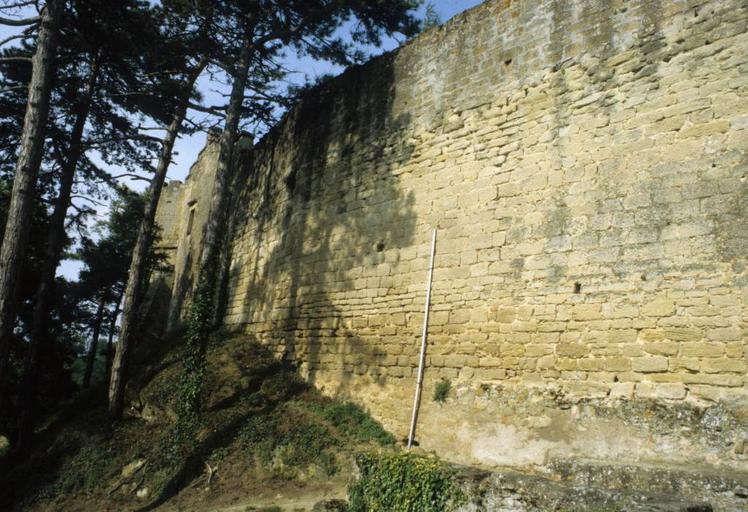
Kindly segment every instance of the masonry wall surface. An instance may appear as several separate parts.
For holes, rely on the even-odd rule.
[[[425,389],[418,430],[420,445],[461,463],[550,467],[563,460],[676,461],[748,470],[747,340],[748,258],[748,3],[744,0],[575,0],[501,1],[489,1],[409,43],[312,91],[254,150],[249,171],[237,187],[232,210],[233,234],[226,328],[250,334],[299,364],[307,377],[327,392],[356,400],[402,437],[407,433],[420,342],[431,228],[438,228]],[[199,171],[182,201],[172,318],[177,318],[191,279],[190,258],[196,244],[187,233],[187,204],[206,194],[210,173]],[[434,385],[439,379],[449,379],[453,390],[444,405],[431,400]],[[196,166],[210,167],[210,145]]]

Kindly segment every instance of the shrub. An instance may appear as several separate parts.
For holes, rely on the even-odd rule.
[[[447,379],[442,378],[436,385],[434,389],[433,400],[439,403],[444,403],[448,397],[449,393],[451,389],[451,382]]]
[[[400,512],[449,512],[454,510],[460,505],[464,498],[454,481],[452,471],[444,467],[438,460],[406,453],[374,454],[358,454],[356,461],[360,472],[360,477],[349,489],[350,512],[390,512],[396,510]]]

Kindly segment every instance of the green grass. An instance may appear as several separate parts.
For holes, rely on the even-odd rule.
[[[270,471],[276,478],[292,480],[303,470],[311,466],[318,466],[328,475],[336,474],[338,468],[330,449],[339,446],[340,442],[328,428],[289,404],[282,406],[264,414],[259,414],[248,419],[239,433],[240,442],[254,461]]]
[[[395,439],[364,411],[354,404],[337,402],[310,391],[295,395],[286,401],[280,401],[277,406],[248,418],[238,434],[241,444],[255,462],[271,472],[275,477],[288,480],[296,478],[302,471],[313,466],[322,470],[325,475],[334,475],[339,469],[336,454],[344,447],[351,444],[372,443],[381,446],[394,445]],[[283,386],[299,387],[288,379],[269,378],[262,387],[261,393],[281,397],[289,397],[290,393]]]
[[[374,442],[383,446],[395,444],[395,438],[358,406],[351,403],[339,403],[331,400],[327,400],[315,405],[312,410],[331,423],[341,432],[360,442]]]

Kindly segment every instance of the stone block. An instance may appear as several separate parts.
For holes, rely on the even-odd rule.
[[[716,120],[709,123],[699,124],[691,126],[683,127],[678,134],[679,138],[700,137],[710,136],[712,135],[724,133],[728,131],[730,127],[730,122],[727,120]]]
[[[537,369],[541,370],[550,369],[554,369],[556,366],[556,362],[557,360],[556,356],[550,355],[546,355],[538,358],[537,361]]]
[[[445,325],[448,323],[450,312],[448,311],[435,311],[430,313],[429,318],[429,324],[433,326],[438,326]]]
[[[644,343],[643,348],[644,351],[650,354],[657,355],[677,355],[679,348],[678,343],[672,342],[656,342],[652,343]]]
[[[740,328],[736,327],[725,327],[727,328],[708,329],[706,335],[709,340],[723,342],[734,341],[738,341],[743,339],[743,335]]]
[[[511,356],[515,357],[519,357],[525,355],[526,350],[524,344],[512,343],[502,343],[500,346],[500,353],[502,357]]]
[[[641,308],[641,313],[646,316],[663,317],[672,315],[675,311],[675,305],[673,301],[665,297],[661,297],[644,304]]]
[[[656,398],[656,385],[651,382],[638,382],[635,386],[635,394],[637,398]]]
[[[600,304],[576,304],[573,309],[572,318],[575,320],[583,321],[584,320],[595,320],[603,318]]]
[[[582,357],[588,354],[590,349],[587,345],[579,343],[561,343],[556,346],[556,353],[558,356],[576,358]]]
[[[467,323],[470,319],[470,311],[462,309],[455,309],[450,311],[449,318],[449,324],[463,324]]]
[[[719,401],[724,395],[724,388],[714,386],[702,385],[690,385],[688,389],[690,395],[697,398],[714,402]]]
[[[704,339],[704,331],[698,328],[682,327],[681,328],[675,327],[669,327],[664,329],[664,337],[673,341],[698,341]]]
[[[713,357],[708,359],[704,359],[701,363],[701,370],[707,373],[733,373],[744,374],[748,366],[745,360],[721,358],[717,359]]]
[[[632,371],[644,373],[663,372],[668,370],[669,365],[667,357],[652,356],[654,357],[646,357],[634,358],[631,360],[632,366]]]
[[[635,383],[631,382],[616,382],[611,385],[609,397],[611,398],[618,399],[629,399],[633,398],[635,386]]]
[[[686,398],[686,386],[681,383],[663,383],[661,384],[656,384],[654,394],[656,398],[679,400]]]
[[[624,357],[609,357],[603,359],[604,363],[603,366],[603,370],[611,372],[621,372],[630,371],[632,367],[631,359]]]
[[[634,329],[615,329],[607,332],[607,342],[617,344],[622,343],[630,343],[636,341],[638,336],[638,332]]]
[[[669,360],[670,366],[670,371],[678,371],[682,370],[693,371],[699,371],[701,367],[699,359],[695,358],[672,358],[672,356]]]
[[[726,347],[724,343],[701,342],[688,342],[681,344],[681,355],[686,358],[690,357],[697,358],[707,358],[720,357],[725,354]]]
[[[610,385],[605,383],[585,381],[574,381],[565,383],[564,387],[571,397],[586,398],[603,398],[609,395],[610,389]]]

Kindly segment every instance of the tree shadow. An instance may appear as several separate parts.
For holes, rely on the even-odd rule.
[[[212,423],[204,425],[207,435],[200,439],[173,471],[157,496],[145,506],[138,508],[138,512],[154,510],[176,496],[186,488],[185,484],[194,480],[204,473],[204,464],[211,454],[226,448],[236,441],[237,437],[242,429],[252,417],[267,414],[305,391],[307,386],[293,377],[294,373],[293,368],[278,363],[266,349],[257,345],[254,340],[246,339],[245,345],[253,349],[249,351],[233,350],[232,357],[254,363],[245,369],[250,378],[244,385],[237,385],[229,396],[207,401],[203,418],[211,418]],[[207,381],[211,382],[214,386],[212,390],[205,390],[209,394],[213,394],[221,385],[222,375],[221,361],[210,358]],[[283,383],[279,386],[265,386],[271,379],[285,375],[289,377],[278,380]],[[230,377],[223,375],[224,380]],[[219,348],[216,353],[223,352]]]
[[[77,478],[71,477],[76,471],[70,467],[71,461],[82,453],[101,442],[109,433],[105,414],[106,390],[100,386],[94,386],[61,406],[54,416],[48,419],[48,423],[41,426],[34,435],[32,450],[22,458],[0,458],[0,509],[21,511],[57,492],[67,492],[75,485],[80,484],[85,485],[84,478],[80,473],[76,473]],[[87,461],[92,467],[96,466],[96,461]]]
[[[188,252],[185,258],[185,262],[182,266],[183,271],[176,276],[169,303],[167,325],[167,331],[171,331],[175,330],[179,323],[190,295],[195,283],[194,278],[194,270],[193,253],[190,244],[189,234],[187,239],[182,241],[188,245]]]
[[[384,300],[397,277],[392,273],[400,259],[400,250],[413,245],[416,222],[414,191],[402,190],[396,171],[409,161],[415,148],[409,141],[410,117],[393,111],[395,74],[394,55],[385,55],[309,92],[289,114],[255,149],[253,170],[236,203],[233,257],[229,280],[229,301],[225,323],[252,333],[284,359],[298,361],[310,383],[315,383],[319,371],[334,372],[339,393],[353,374],[367,375],[373,382],[383,383],[379,362],[384,357],[377,328],[366,327],[369,316],[393,313],[392,305]]]

